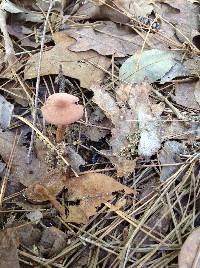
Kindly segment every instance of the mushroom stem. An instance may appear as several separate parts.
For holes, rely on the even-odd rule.
[[[56,142],[58,142],[58,143],[62,141],[63,140],[66,128],[66,126],[62,125],[61,125],[57,127],[56,134]]]

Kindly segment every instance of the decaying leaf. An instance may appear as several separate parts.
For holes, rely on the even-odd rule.
[[[180,253],[179,252],[178,263],[180,268],[187,268],[200,267],[200,257],[199,253],[200,241],[200,228],[197,228],[192,231],[192,232],[187,238],[182,246]]]
[[[176,35],[181,42],[185,42],[189,40],[192,41],[192,39],[198,32],[198,26],[199,28],[198,19],[199,9],[198,5],[193,4],[191,3],[187,0],[178,0],[180,1],[172,0],[158,0],[156,6],[157,7],[156,11],[158,12],[162,9],[162,17],[173,25],[175,26],[174,29],[176,33]],[[159,7],[158,2],[160,2],[160,6]]]
[[[87,110],[88,119],[91,125],[86,126],[82,126],[82,130],[85,136],[87,136],[89,140],[98,142],[101,138],[103,138],[110,133],[111,124],[110,120],[106,117],[102,110],[97,107],[95,107],[94,111],[93,109],[91,110],[89,106]]]
[[[65,183],[66,178],[65,176],[60,174],[61,173],[55,173],[55,171],[52,171],[52,174],[49,173],[47,177],[43,177],[40,181],[32,184],[26,189],[26,195],[27,199],[34,203],[41,203],[50,200],[48,195],[44,192],[39,189],[39,191],[37,191],[37,186],[38,184],[42,186],[43,188],[47,190],[50,196],[55,197],[63,190]]]
[[[124,57],[132,54],[141,47],[142,41],[141,37],[129,31],[122,26],[121,27],[112,22],[106,21],[108,22],[103,22],[99,25],[93,28],[89,27],[83,27],[79,29],[75,29],[67,30],[66,33],[70,36],[76,39],[78,41],[70,46],[69,45],[69,50],[77,52],[82,51],[86,51],[91,49],[96,51],[102,55],[113,55],[116,57]]]
[[[39,42],[35,42],[28,38],[28,35],[32,34],[32,33],[31,29],[28,28],[18,24],[15,22],[16,23],[12,23],[12,25],[8,25],[8,31],[10,35],[15,37],[19,40],[21,40],[21,45],[27,47],[31,47],[36,48],[40,46]]]
[[[20,226],[20,228],[17,228],[17,236],[18,234],[20,244],[21,244],[27,247],[32,249],[33,247],[33,245],[35,245],[40,241],[41,237],[41,230],[34,225],[30,224],[27,224]]]
[[[21,1],[22,2],[21,4],[20,1],[5,0],[2,0],[1,7],[4,10],[8,12],[16,14],[19,13],[26,13],[32,10],[39,10],[40,8],[45,11],[47,11],[49,6],[49,5],[48,1],[39,0],[31,1],[25,0]],[[64,2],[67,2],[64,0],[57,0],[54,2],[54,6],[53,9],[59,7],[57,6],[62,7]]]
[[[107,69],[110,65],[110,61],[108,58],[104,57],[93,51],[82,52],[76,53],[69,50],[68,47],[76,41],[74,39],[69,37],[63,33],[59,32],[54,35],[54,39],[56,44],[51,50],[44,52],[41,65],[41,70],[40,75],[42,76],[52,74],[59,74],[59,66],[62,65],[62,70],[64,75],[75,78],[80,80],[80,85],[85,88],[89,88],[92,84],[97,82],[101,82],[104,77],[105,73],[101,69]],[[29,79],[37,77],[38,60],[39,54],[36,54],[31,57],[27,63],[24,73],[25,79]]]
[[[3,11],[4,10],[11,13],[20,13],[25,11],[23,8],[18,5],[17,5],[11,1],[7,0],[3,0],[1,3],[1,7]]]
[[[89,88],[94,92],[93,101],[95,103],[102,109],[106,116],[110,119],[113,124],[117,123],[119,117],[120,111],[120,110],[115,101],[113,97],[102,87],[96,84],[94,85],[91,86],[93,87]]]
[[[46,177],[48,173],[48,168],[45,162],[41,161],[37,158],[33,158],[31,165],[27,164],[27,149],[23,146],[17,145],[15,150],[11,167],[11,175],[12,173],[11,179],[19,181],[19,182],[25,186],[28,186],[37,181],[41,181],[41,178]],[[1,156],[3,159],[7,164],[11,153],[15,136],[12,132],[0,132],[0,150]]]
[[[3,129],[8,128],[10,126],[10,122],[11,120],[12,114],[14,107],[14,105],[7,101],[4,97],[0,95],[0,124]]]
[[[95,173],[90,173],[81,176],[77,178],[72,178],[67,180],[65,185],[68,189],[68,193],[69,201],[73,201],[80,200],[80,204],[77,206],[68,206],[69,214],[66,221],[70,222],[83,223],[87,223],[90,217],[96,213],[96,208],[103,203],[112,199],[112,193],[119,191],[123,191],[127,194],[132,194],[136,192],[127,186],[123,185],[116,180],[111,177],[107,176],[103,174]]]
[[[160,128],[160,124],[159,115],[155,116],[151,108],[151,104],[152,105],[150,100],[149,95],[151,91],[151,86],[146,83],[142,83],[144,84],[135,86],[127,85],[123,85],[117,90],[118,99],[124,102],[124,101],[128,103],[133,116],[127,121],[137,121],[135,129],[135,133],[136,135],[138,131],[138,155],[148,156],[147,157],[151,156],[156,152],[157,152],[161,145]],[[134,133],[130,132],[129,136]],[[135,140],[137,137],[134,135]]]
[[[161,181],[165,181],[167,179],[178,170],[179,166],[174,165],[172,164],[180,163],[181,161],[180,154],[184,152],[184,146],[180,143],[176,141],[166,141],[163,148],[159,153],[158,158],[161,164],[166,164],[169,166],[163,166],[161,170],[160,179]]]
[[[142,16],[147,16],[151,13],[153,9],[153,5],[149,2],[142,0],[137,1],[137,2],[130,0],[122,1],[124,0],[107,0],[105,1],[93,1],[93,3],[89,2],[91,1],[86,2],[84,6],[79,10],[78,14],[81,15],[86,15],[91,17],[89,18],[98,19],[108,19],[115,22],[124,23],[128,22],[128,19],[133,16],[135,17]]]
[[[162,141],[165,141],[169,139],[173,139],[180,140],[184,139],[194,141],[200,138],[200,127],[198,123],[199,122],[194,122],[188,127],[186,127],[182,122],[175,120],[170,121],[172,122],[167,122],[163,121],[161,125],[161,129],[160,134],[161,132]]]
[[[155,106],[150,103],[149,94],[151,90],[151,86],[145,83],[140,86],[122,85],[116,90],[118,104],[122,106],[122,108],[119,107],[114,99],[104,88],[97,85],[90,88],[94,93],[93,101],[100,107],[113,124],[114,126],[111,130],[112,136],[110,140],[110,144],[112,148],[112,154],[106,155],[116,167],[118,174],[126,176],[131,173],[131,166],[133,173],[135,165],[135,160],[132,160],[132,163],[126,161],[130,160],[138,154],[146,157],[150,157],[157,152],[161,145],[159,113],[154,116]],[[125,108],[128,103],[130,109]],[[120,167],[122,163],[123,168]],[[153,108],[151,110],[151,104]]]
[[[112,147],[112,150],[113,156],[118,157],[122,157],[123,159],[123,149],[128,147],[127,146],[129,145],[128,136],[129,136],[134,133],[137,127],[135,113],[130,110],[123,108],[120,109],[113,97],[105,90],[106,89],[97,85],[92,87],[91,88],[91,89],[94,93],[93,100],[103,111],[109,119],[110,119],[114,126],[111,131],[112,133],[112,137],[110,143]],[[115,162],[113,157],[113,163]]]
[[[3,90],[5,90],[7,94],[8,93],[10,97],[16,101],[16,103],[17,103],[23,106],[23,107],[27,107],[28,106],[29,94],[31,97],[31,93],[29,88],[24,83],[25,90],[18,84],[16,82],[12,81],[11,81],[9,82],[8,82],[4,85]],[[26,92],[24,91],[26,90]]]
[[[120,177],[126,177],[130,175],[135,169],[136,165],[136,159],[125,159],[122,157],[117,157],[113,156],[109,157],[108,155],[108,157],[115,166],[117,171],[117,176]]]
[[[197,75],[197,77],[200,72],[200,57],[196,56],[195,58],[195,55],[192,59],[190,58],[183,62],[183,65],[186,66],[186,67],[191,73]]]
[[[80,172],[80,166],[85,164],[85,161],[78,153],[73,147],[68,145],[69,146],[65,146],[65,155],[67,159],[69,164],[73,169],[74,170],[78,173]]]
[[[113,2],[109,0],[109,5],[104,4],[99,5],[93,1],[87,1],[82,5],[80,7],[76,14],[78,16],[84,18],[82,19],[87,19],[106,20],[110,20],[114,22],[121,23],[128,23],[130,19],[130,18],[126,17],[128,16],[122,12],[119,12],[118,8],[113,8],[112,3]]]
[[[153,6],[151,3],[151,1],[141,0],[136,1],[128,0],[127,1],[121,0],[113,0],[115,1],[111,1],[122,11],[126,11],[129,14],[137,17],[142,16],[146,17],[151,14],[151,13],[153,10]]]
[[[0,231],[0,267],[3,268],[20,268],[17,250],[18,248],[19,243],[17,235],[14,229],[10,228],[9,228],[2,231]]]
[[[43,217],[43,216],[42,212],[38,209],[33,211],[32,211],[26,214],[26,218],[30,220],[31,222],[36,223],[34,222],[39,222]]]
[[[188,108],[199,109],[200,109],[200,105],[197,100],[196,96],[198,91],[196,90],[196,86],[197,82],[193,82],[187,83],[188,82],[183,82],[181,83],[177,83],[175,87],[175,96],[172,96],[173,100],[178,104],[179,104]]]
[[[156,234],[166,234],[167,231],[170,225],[171,219],[171,215],[168,211],[168,209],[167,205],[165,205],[161,208],[163,209],[158,210],[153,214],[151,216],[147,221],[145,225],[149,227],[150,230],[154,229],[152,230],[158,233]],[[145,245],[151,244],[154,239],[150,237],[149,237],[141,231],[140,230],[133,240],[133,242],[135,245],[139,244],[141,240],[145,239],[144,241]],[[158,223],[155,227],[155,222],[156,222],[159,221],[159,225]]]
[[[178,62],[177,63],[161,78],[160,82],[161,84],[164,83],[169,82],[173,79],[177,77],[183,77],[191,75],[191,73],[182,63]]]
[[[111,121],[114,126],[111,130],[112,136],[110,142],[111,147],[112,145],[112,152],[102,152],[103,155],[110,159],[110,160],[115,166],[117,170],[117,173],[119,177],[123,176],[127,176],[134,171],[135,167],[135,160],[126,159],[129,155],[129,150],[132,148],[128,148],[130,141],[126,138],[134,132],[136,127],[136,121],[131,119],[135,117],[132,111],[120,109],[117,104],[113,97],[102,87],[98,85],[93,85],[90,89],[94,92],[93,101],[102,109],[105,114]],[[133,151],[135,148],[135,146],[132,146]],[[137,140],[136,143],[137,146]]]
[[[55,227],[49,227],[44,230],[42,234],[41,239],[38,246],[41,253],[43,255],[50,257],[54,256],[61,252],[65,247],[67,244],[67,234],[66,234],[57,228]]]
[[[151,82],[154,82],[161,78],[172,68],[175,63],[173,59],[174,55],[173,52],[169,51],[165,51],[156,49],[150,49],[152,50],[148,50],[141,52],[136,53],[125,61],[121,67],[119,73],[119,77],[121,81],[133,84],[142,83],[145,79]]]

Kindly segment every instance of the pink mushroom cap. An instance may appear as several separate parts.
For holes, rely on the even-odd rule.
[[[46,122],[59,126],[63,126],[68,125],[75,122],[80,119],[83,115],[84,114],[84,110],[83,106],[78,104],[79,98],[75,96],[65,93],[55,93],[51,95],[50,95],[47,100],[43,107],[41,108],[43,116]]]

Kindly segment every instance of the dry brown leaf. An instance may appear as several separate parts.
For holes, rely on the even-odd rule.
[[[166,205],[164,205],[159,211],[159,209],[149,217],[149,218],[146,222],[146,226],[148,226],[151,231],[152,229],[152,234],[155,230],[156,234],[155,237],[159,236],[157,234],[161,234],[165,235],[166,234],[171,222],[171,215],[168,210],[168,206]],[[147,236],[143,231],[139,231],[137,235],[135,237],[132,242],[134,245],[138,245],[144,238],[146,239],[142,242],[147,246],[148,244],[151,245],[154,240],[153,238]],[[155,225],[156,221],[160,223]]]
[[[32,30],[21,25],[15,21],[16,22],[12,22],[12,24],[7,26],[8,27],[8,31],[10,35],[15,37],[19,40],[21,41],[21,46],[30,47],[36,48],[40,46],[40,43],[35,41],[35,42],[30,39],[27,35],[31,35],[32,34]]]
[[[42,177],[39,182],[33,183],[26,189],[26,197],[30,202],[35,203],[42,203],[48,201],[49,201],[49,197],[42,191],[37,191],[35,188],[35,186],[40,185],[45,188],[48,192],[50,196],[55,197],[63,190],[65,183],[66,177],[60,173],[58,172],[52,171],[52,174],[48,173],[49,174],[45,177]]]
[[[19,243],[17,235],[14,229],[10,228],[6,229],[2,230],[4,231],[0,231],[0,268],[20,268],[18,256],[17,251]]]
[[[163,166],[161,169],[160,179],[161,181],[165,181],[167,179],[178,170],[180,166],[174,165],[172,164],[180,163],[181,161],[180,154],[184,152],[184,146],[180,143],[176,141],[166,141],[163,148],[159,153],[158,155],[158,159],[162,165],[164,164],[168,164],[168,166]]]
[[[19,181],[19,182],[25,186],[28,186],[37,181],[39,181],[43,178],[47,176],[48,172],[47,170],[48,168],[45,162],[41,161],[37,158],[33,158],[31,165],[27,164],[27,149],[23,146],[17,145],[15,151],[11,168],[11,179]],[[12,150],[13,144],[15,137],[13,133],[8,131],[6,132],[0,132],[0,152],[1,156],[7,164]]]
[[[97,107],[96,107],[93,109],[92,110],[89,106],[87,110],[88,120],[91,125],[86,125],[81,127],[83,132],[85,136],[87,136],[89,140],[98,142],[101,138],[103,138],[110,133],[111,123],[109,119],[107,118],[106,117],[102,110]]]
[[[122,12],[119,12],[118,8],[112,6],[112,1],[109,1],[109,5],[104,4],[102,5],[98,5],[100,4],[96,2],[96,3],[90,1],[86,1],[83,5],[82,4],[76,14],[77,17],[80,17],[84,19],[104,20],[108,20],[119,23],[127,23],[131,20]]]
[[[95,84],[90,87],[90,88],[94,93],[93,99],[92,99],[94,103],[95,103],[102,109],[106,116],[110,119],[113,124],[116,124],[118,120],[120,114],[120,110],[116,103],[116,102],[114,99],[104,88],[97,84]]]
[[[124,110],[120,109],[117,104],[113,97],[102,87],[98,85],[94,85],[90,88],[94,93],[93,100],[103,111],[105,114],[111,121],[114,126],[111,130],[112,136],[110,142],[111,147],[112,145],[112,152],[102,152],[102,154],[108,158],[116,168],[118,177],[127,176],[133,172],[135,168],[135,160],[125,159],[130,155],[124,153],[124,151],[128,150],[129,142],[127,137],[133,133],[136,128],[136,121],[133,120],[134,114],[129,110],[124,109]]]
[[[108,22],[103,22],[95,27],[94,28],[90,27],[83,27],[87,25],[83,25],[81,29],[76,29],[67,30],[66,33],[70,36],[76,39],[78,41],[70,46],[69,45],[69,50],[77,52],[82,51],[86,51],[91,49],[96,51],[102,55],[113,55],[116,57],[124,57],[132,54],[141,47],[142,43],[142,38],[138,35],[134,34],[134,33],[127,30],[127,28],[118,25],[110,21],[106,21]]]
[[[179,140],[184,139],[193,141],[200,138],[200,127],[198,123],[199,122],[194,122],[189,126],[191,127],[186,127],[182,122],[178,121],[176,119],[169,122],[162,121],[161,128],[160,134],[161,132],[162,141],[165,141],[169,139],[177,139]]]
[[[187,238],[183,245],[179,254],[178,260],[179,268],[187,268],[200,267],[200,256],[199,252],[200,244],[200,228],[197,228],[192,231],[192,232]]]
[[[67,222],[86,223],[88,222],[90,216],[94,215],[96,212],[96,208],[103,203],[108,201],[112,199],[112,192],[123,191],[127,194],[134,194],[135,192],[134,190],[120,183],[111,177],[107,176],[103,174],[95,173],[88,173],[90,174],[83,175],[77,178],[68,179],[65,185],[67,186],[68,192],[69,201],[73,201],[80,200],[80,204],[77,206],[68,206],[69,214],[66,220]]]
[[[108,69],[111,63],[109,59],[93,51],[81,52],[76,53],[69,50],[68,46],[73,44],[76,41],[63,33],[59,32],[54,35],[54,39],[56,44],[52,49],[43,53],[40,75],[43,76],[51,74],[59,74],[59,66],[62,65],[62,70],[64,75],[78,79],[80,82],[81,87],[88,88],[94,83],[102,81],[104,77],[105,73],[102,69]],[[36,54],[31,57],[27,63],[24,73],[25,79],[35,78],[37,75],[38,64],[38,60],[39,54]]]
[[[26,224],[28,225],[23,225],[19,228],[17,228],[17,236],[18,234],[20,244],[21,244],[29,248],[31,248],[39,242],[41,238],[41,230],[35,226],[30,224]]]
[[[93,85],[90,89],[94,92],[93,101],[102,109],[106,116],[110,119],[114,126],[111,130],[112,136],[110,140],[110,144],[112,148],[112,153],[103,153],[115,166],[117,170],[118,176],[127,176],[134,171],[135,165],[135,160],[133,159],[137,154],[149,157],[157,152],[161,145],[160,128],[160,106],[155,109],[155,105],[150,102],[149,95],[152,87],[144,82],[141,86],[122,85],[116,90],[117,101],[102,87],[98,85]],[[127,103],[131,109],[126,108]],[[121,108],[117,105],[118,104],[123,107]],[[153,109],[150,108],[152,104]]]
[[[140,17],[138,16],[148,17],[148,15],[150,15],[153,10],[153,6],[151,3],[151,1],[141,0],[136,1],[130,0],[125,0],[127,1],[121,0],[115,0],[113,1],[112,2],[114,6],[115,4],[118,8],[120,10],[125,12],[125,14],[129,14],[129,16]],[[108,2],[111,2],[111,1],[108,0]]]
[[[191,42],[194,36],[198,34],[198,20],[199,8],[197,5],[193,4],[186,0],[158,0],[156,4],[157,7],[156,12],[157,12],[162,15],[163,18],[175,26],[176,35],[181,42],[185,42],[189,40],[187,40],[188,38]],[[160,7],[159,5],[160,2]]]
[[[128,85],[122,85],[118,88],[117,93],[117,97],[119,101],[124,102],[129,104],[130,108],[130,113],[133,115],[128,119],[124,118],[125,122],[131,124],[129,123],[135,124],[135,131],[139,130],[139,134],[138,155],[148,156],[147,157],[151,156],[157,152],[161,145],[160,129],[159,122],[159,115],[155,116],[151,107],[152,104],[149,97],[152,87],[146,83],[142,83],[144,84],[134,86]],[[133,126],[129,131],[130,136],[133,131]]]
[[[90,18],[103,20],[108,19],[115,22],[123,23],[127,23],[131,17],[146,16],[148,16],[153,10],[153,5],[149,2],[145,0],[140,0],[136,1],[130,0],[123,1],[125,0],[106,0],[103,2],[100,0],[96,0],[95,2],[91,3],[90,1],[86,1],[84,5],[79,9],[78,13],[79,17],[80,15],[84,15]]]
[[[8,12],[16,14],[16,13],[20,13],[36,10],[40,10],[47,11],[49,7],[49,5],[48,1],[38,0],[31,0],[33,1],[27,0],[20,1],[18,0],[9,0],[11,1],[6,0],[2,0],[1,6],[2,4],[2,9],[7,11]],[[69,0],[56,0],[54,3],[52,10],[53,9],[59,9],[71,1]]]
[[[136,159],[132,160],[120,158],[119,157],[115,157],[117,159],[112,159],[113,157],[110,157],[111,163],[112,161],[115,165],[117,170],[117,176],[120,177],[126,177],[130,175],[135,169],[136,165]]]
[[[199,109],[200,109],[200,105],[197,101],[195,97],[195,87],[197,82],[185,82],[181,83],[177,83],[175,89],[175,96],[172,96],[174,101],[178,104],[179,104],[188,108]]]
[[[42,255],[50,257],[52,257],[56,255],[62,251],[65,247],[67,244],[67,234],[66,234],[57,228],[55,227],[49,227],[44,230],[42,234],[41,239],[38,246],[40,251]]]

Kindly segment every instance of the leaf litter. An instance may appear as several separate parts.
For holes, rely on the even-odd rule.
[[[200,145],[199,102],[199,2],[183,0],[177,1],[145,1],[97,0],[80,2],[59,0],[54,3],[48,19],[46,35],[42,35],[43,26],[49,6],[49,1],[23,1],[23,6],[17,1],[2,1],[0,8],[6,10],[8,18],[6,27],[5,12],[1,16],[2,41],[1,58],[1,111],[0,154],[2,167],[0,203],[1,203],[1,267],[41,266],[70,267],[98,266],[109,267],[193,267],[198,264],[198,243],[195,239],[199,224],[198,206],[199,196],[199,151]],[[56,92],[64,92],[77,96],[84,107],[84,117],[67,128],[63,142],[56,144],[55,139],[55,127],[44,122],[41,113],[41,108],[48,96]],[[30,145],[32,127],[36,133],[32,149],[32,161],[27,162],[27,152]],[[39,62],[40,46],[44,42],[41,67]],[[33,118],[34,110],[37,111],[35,124]],[[190,251],[190,256],[184,253]]]
[[[85,88],[89,88],[93,83],[97,81],[101,82],[104,77],[104,73],[102,69],[107,70],[110,65],[110,60],[100,55],[93,51],[89,51],[76,53],[69,50],[68,47],[74,43],[74,39],[67,36],[63,33],[58,33],[54,35],[54,40],[56,44],[51,50],[44,52],[42,61],[40,74],[43,76],[53,74],[58,74],[60,65],[61,63],[64,75],[72,77],[80,80],[80,85]],[[37,63],[39,54],[36,54],[31,57],[27,63],[24,73],[25,75],[25,79],[29,79],[37,77]],[[71,64],[68,63],[71,62]]]

